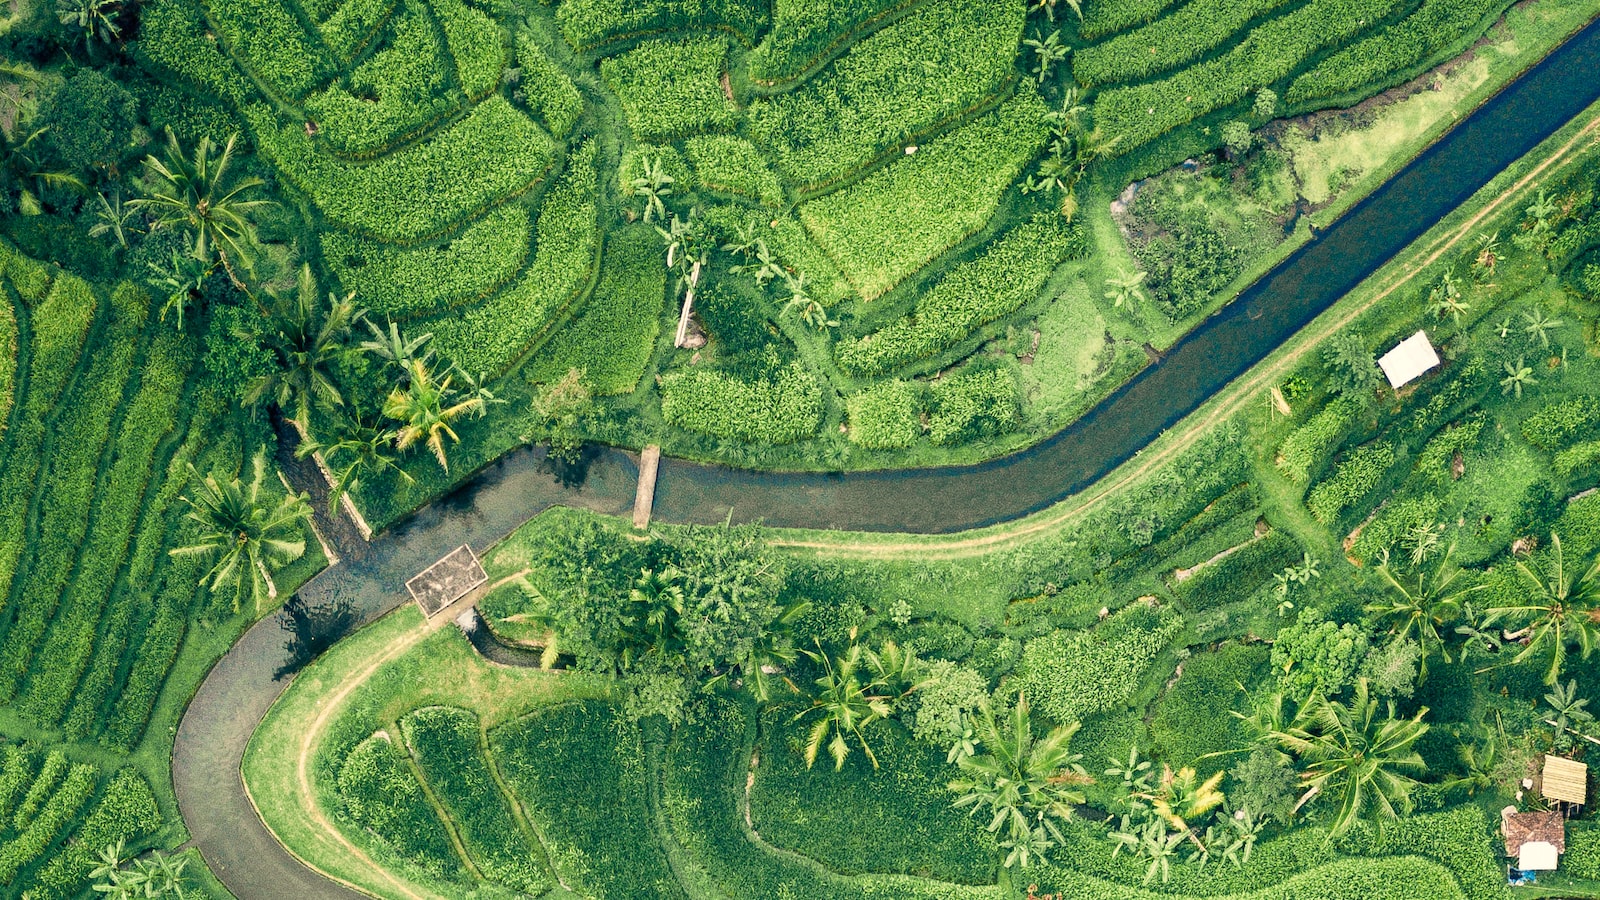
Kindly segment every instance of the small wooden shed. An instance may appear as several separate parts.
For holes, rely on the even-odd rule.
[[[1541,776],[1540,792],[1543,797],[1549,800],[1582,806],[1586,803],[1587,791],[1587,768],[1585,764],[1551,754],[1546,754]]]

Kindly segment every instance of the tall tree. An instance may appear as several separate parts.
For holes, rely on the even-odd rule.
[[[483,401],[476,397],[461,399],[451,387],[452,375],[438,379],[421,359],[412,359],[405,385],[392,390],[384,405],[383,414],[399,423],[396,433],[396,448],[403,451],[420,442],[428,448],[443,469],[448,473],[448,460],[445,439],[455,442],[460,440],[451,426],[455,422],[480,408]]]
[[[155,228],[171,227],[187,229],[193,237],[193,256],[204,261],[219,260],[234,278],[232,260],[248,266],[250,259],[249,243],[255,230],[249,217],[273,204],[269,199],[247,199],[248,192],[264,183],[256,177],[235,178],[230,169],[238,135],[231,136],[219,150],[208,137],[201,137],[190,156],[186,156],[175,133],[168,127],[165,159],[147,155],[144,165],[151,185],[145,197],[130,201],[130,206],[150,214]]]
[[[1528,641],[1512,661],[1519,662],[1542,653],[1550,656],[1544,682],[1555,685],[1563,669],[1570,645],[1577,644],[1584,659],[1589,658],[1600,632],[1600,558],[1584,569],[1567,564],[1560,535],[1552,533],[1551,548],[1542,563],[1527,559],[1517,559],[1515,566],[1518,580],[1524,591],[1523,603],[1488,610],[1490,623],[1509,621],[1524,625],[1515,635]]]
[[[879,763],[864,734],[866,726],[891,716],[894,698],[883,681],[875,676],[866,660],[864,647],[855,642],[852,632],[852,643],[842,655],[831,657],[821,650],[803,652],[823,669],[814,682],[818,689],[811,706],[796,716],[796,721],[808,718],[816,719],[805,746],[804,754],[808,769],[814,765],[817,755],[825,743],[838,771],[851,753],[850,738],[854,737],[876,769]]]
[[[235,611],[248,596],[255,611],[259,611],[263,600],[276,599],[277,589],[272,575],[278,568],[301,557],[306,546],[300,532],[310,512],[304,495],[286,495],[274,501],[263,495],[267,467],[264,453],[253,457],[253,478],[247,486],[238,477],[223,480],[213,473],[202,478],[191,463],[188,468],[193,487],[181,498],[190,507],[186,517],[199,528],[193,542],[169,551],[174,556],[209,556],[214,562],[204,578],[213,594],[232,590]]]
[[[333,439],[322,442],[310,436],[297,447],[296,455],[303,458],[320,451],[333,472],[333,483],[329,495],[329,512],[333,512],[344,495],[358,488],[364,477],[392,470],[406,484],[414,484],[414,478],[400,467],[391,451],[396,441],[396,432],[368,422],[357,413],[340,423]]]
[[[346,343],[352,325],[363,317],[355,305],[353,294],[340,298],[330,292],[324,305],[309,264],[301,268],[296,290],[290,295],[275,298],[271,321],[265,337],[275,363],[273,370],[253,384],[245,398],[250,403],[271,402],[305,428],[309,428],[311,408],[336,408],[345,402],[334,380],[332,368],[338,360],[351,352]]]
[[[1424,552],[1421,559],[1414,558],[1411,573],[1399,573],[1392,565],[1386,552],[1376,570],[1389,589],[1386,601],[1369,604],[1366,608],[1379,623],[1388,627],[1392,642],[1414,638],[1420,645],[1419,680],[1426,679],[1428,655],[1435,650],[1441,651],[1447,663],[1449,658],[1440,629],[1461,616],[1463,598],[1483,588],[1464,577],[1463,570],[1453,562],[1455,546],[1452,542],[1430,568]]]

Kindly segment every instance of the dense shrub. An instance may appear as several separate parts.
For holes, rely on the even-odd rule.
[[[402,752],[387,735],[374,735],[357,745],[340,765],[337,777],[338,790],[344,814],[360,827],[370,832],[405,860],[438,877],[451,878],[461,874],[461,866],[444,825],[429,802],[416,776],[406,763]]]
[[[498,95],[478,105],[463,119],[425,141],[367,163],[349,164],[318,150],[298,124],[278,124],[268,107],[257,105],[243,111],[264,153],[274,162],[285,179],[304,191],[330,221],[355,232],[404,243],[422,241],[445,232],[463,219],[527,191],[544,176],[553,159],[554,147],[549,135]]]
[[[1125,153],[1173,129],[1245,98],[1253,91],[1283,79],[1316,52],[1354,36],[1394,8],[1398,0],[1314,0],[1256,28],[1230,51],[1161,80],[1101,92],[1093,106],[1094,121],[1117,141],[1116,152]]]
[[[753,199],[771,207],[783,206],[785,198],[781,184],[764,157],[755,146],[743,138],[731,135],[700,135],[689,138],[685,143],[685,149],[699,184],[708,190]]]
[[[788,444],[805,438],[817,432],[823,411],[822,386],[798,360],[778,372],[774,378],[751,382],[739,380],[717,371],[698,369],[674,373],[662,379],[662,414],[671,425],[717,437],[753,443]]]
[[[1348,508],[1360,502],[1379,485],[1395,462],[1394,448],[1387,443],[1376,442],[1354,449],[1336,466],[1332,475],[1319,483],[1310,491],[1306,506],[1321,522],[1332,523]]]
[[[1035,709],[1057,722],[1064,723],[1118,707],[1132,696],[1158,655],[1182,628],[1182,619],[1172,611],[1139,604],[1126,607],[1092,629],[1084,631],[1058,631],[1027,643],[1018,670],[1021,686]]]
[[[1464,452],[1476,443],[1488,419],[1480,411],[1435,434],[1418,454],[1414,470],[1420,476],[1435,485],[1443,485],[1452,478],[1451,469],[1455,454]]]
[[[25,866],[46,859],[43,855],[64,833],[94,792],[97,779],[97,769],[91,764],[75,764],[69,769],[59,786],[38,809],[36,813],[25,820],[18,820],[18,834],[0,848],[0,883],[12,884],[18,872]]]
[[[1044,142],[1044,105],[1030,87],[980,119],[926,143],[915,155],[899,159],[851,186],[800,206],[800,217],[816,241],[828,252],[865,299],[874,299],[988,222],[1004,192]]]
[[[1575,877],[1593,880],[1600,880],[1600,829],[1594,822],[1574,822],[1567,825],[1565,864],[1569,873]]]
[[[1249,689],[1265,675],[1269,652],[1265,646],[1229,643],[1214,651],[1195,654],[1183,662],[1181,674],[1155,705],[1150,721],[1150,733],[1160,756],[1175,768],[1192,765],[1206,774],[1221,770],[1233,760],[1229,756],[1205,757],[1209,754],[1236,750],[1243,736],[1239,720],[1228,714],[1230,709],[1247,709],[1247,696],[1241,688]]]
[[[1360,90],[1369,90],[1446,50],[1450,49],[1475,32],[1488,15],[1497,13],[1508,5],[1506,0],[1425,0],[1413,13],[1379,32],[1335,53],[1295,79],[1290,85],[1285,97],[1288,103],[1297,105]]]
[[[447,58],[443,57],[435,28],[420,0],[405,0],[400,14],[393,20],[391,41],[356,68],[346,83],[336,83],[306,99],[305,114],[318,125],[320,135],[340,154],[362,157],[375,155],[453,111],[455,104],[445,89]]]
[[[653,40],[600,63],[600,74],[620,100],[634,135],[648,141],[669,141],[694,132],[730,127],[734,121],[734,109],[723,93],[719,81],[724,70],[727,42],[723,37],[702,37],[677,40]]]
[[[587,894],[598,896],[647,896],[680,900],[685,896],[662,851],[645,801],[650,791],[638,729],[625,723],[613,707],[600,701],[583,701],[544,709],[497,728],[491,735],[492,751],[513,793],[518,796],[542,836],[560,880]]]
[[[905,448],[914,443],[922,431],[919,415],[918,391],[914,385],[903,381],[889,380],[870,386],[846,399],[846,408],[850,430],[848,436],[851,442],[864,448],[880,450]]]
[[[748,112],[751,138],[773,154],[779,173],[803,191],[814,190],[858,170],[883,153],[985,104],[1011,76],[1024,16],[1022,7],[1008,3],[971,3],[964,0],[930,0],[909,15],[860,42],[795,91],[753,101]]]
[[[137,51],[143,60],[175,80],[196,85],[210,94],[239,104],[251,98],[255,90],[228,56],[225,46],[208,38],[210,27],[194,0],[157,0],[141,7],[140,38],[136,44]]]
[[[767,86],[792,80],[800,76],[822,59],[877,23],[914,4],[917,0],[775,0],[772,5],[772,25],[761,43],[748,54],[746,63],[752,79]]]
[[[919,296],[914,311],[874,333],[840,345],[836,351],[842,367],[859,374],[880,374],[944,351],[968,337],[976,328],[1012,313],[1037,296],[1044,283],[1065,256],[1082,248],[1082,233],[1066,225],[1060,217],[1052,214],[1028,220],[994,241],[977,258],[950,269],[934,287]]]
[[[1359,406],[1342,399],[1336,399],[1296,428],[1282,443],[1278,451],[1277,467],[1290,479],[1297,482],[1304,482],[1321,467],[1353,423],[1359,412]]]
[[[1189,63],[1222,44],[1252,19],[1287,4],[1288,0],[1247,0],[1231,3],[1214,0],[1190,0],[1171,14],[1141,28],[1079,50],[1072,58],[1072,75],[1082,85],[1089,86],[1136,81]]]
[[[764,355],[760,351],[775,340],[775,327],[770,324],[763,304],[753,285],[736,283],[729,279],[716,279],[705,282],[696,294],[694,312],[709,332],[719,357],[731,373],[756,376],[765,366]]]
[[[903,716],[913,737],[931,747],[946,749],[961,737],[966,721],[963,717],[973,714],[989,697],[987,678],[975,669],[939,658],[931,663],[925,685],[912,696],[913,709]]]
[[[1564,477],[1593,466],[1600,458],[1600,441],[1588,441],[1576,444],[1556,454],[1553,463],[1553,470]]]
[[[131,843],[161,827],[162,819],[150,786],[136,770],[127,767],[116,774],[87,817],[68,843],[34,878],[29,892],[40,900],[65,900],[79,895],[98,863],[97,855],[101,849],[120,841]]]
[[[291,101],[299,101],[332,78],[336,68],[322,51],[320,41],[306,30],[289,5],[268,0],[207,0],[208,17],[235,56],[270,90]]]
[[[1272,666],[1281,690],[1299,703],[1318,691],[1328,695],[1338,694],[1355,679],[1358,669],[1367,656],[1370,645],[1365,629],[1355,624],[1330,621],[1315,613],[1302,613],[1297,622],[1280,630],[1271,653]]]
[[[1268,584],[1287,566],[1301,561],[1303,550],[1297,542],[1282,531],[1274,530],[1264,537],[1244,545],[1224,559],[1206,566],[1178,586],[1178,592],[1185,606],[1192,610],[1203,610],[1246,599]]]
[[[516,46],[517,62],[520,69],[517,91],[529,108],[538,114],[551,134],[559,139],[570,134],[583,112],[584,100],[570,78],[525,32],[518,35]]]
[[[765,23],[766,4],[751,3],[746,0],[566,0],[557,7],[556,15],[562,34],[573,47],[581,51],[593,50],[643,34],[677,30],[719,28],[732,32],[748,44]]]
[[[422,774],[455,823],[468,853],[488,880],[536,895],[546,884],[534,861],[530,847],[496,786],[480,748],[481,737],[476,716],[465,710],[447,707],[427,707],[411,712],[400,722],[406,741]]]
[[[325,231],[320,235],[324,260],[346,291],[355,291],[359,302],[380,322],[385,317],[401,318],[435,312],[486,297],[516,276],[527,256],[533,227],[528,208],[520,204],[508,204],[491,211],[446,242],[434,246],[400,247],[341,231]]]
[[[947,445],[1004,433],[1015,428],[1020,420],[1020,402],[1016,375],[1010,368],[974,366],[935,382],[931,390],[930,440],[936,445]]]
[[[1579,440],[1591,436],[1600,423],[1600,400],[1590,397],[1580,397],[1548,404],[1525,420],[1521,428],[1523,436],[1533,445],[1549,451],[1560,451]]]
[[[570,152],[565,173],[550,187],[543,200],[535,234],[535,252],[532,262],[513,284],[479,306],[455,311],[444,317],[428,320],[423,327],[435,334],[433,345],[439,353],[470,372],[502,373],[546,336],[551,323],[589,286],[601,243],[596,208],[598,185],[593,141]]]
[[[459,0],[430,0],[452,58],[460,85],[470,102],[477,102],[485,98],[500,86],[507,63],[507,50],[504,35],[500,28],[489,16]]]

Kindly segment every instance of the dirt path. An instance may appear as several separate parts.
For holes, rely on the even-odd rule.
[[[1596,117],[1551,155],[1463,223],[1440,236],[1406,260],[1389,263],[1403,267],[1384,289],[1361,303],[1339,310],[1337,317],[1311,325],[1294,336],[1292,350],[1256,368],[1224,389],[1198,417],[1188,420],[1176,436],[1163,439],[1136,458],[1132,466],[1104,479],[1069,508],[1045,514],[990,533],[954,538],[929,538],[916,541],[861,543],[849,533],[825,540],[775,540],[779,546],[818,551],[825,555],[844,558],[883,559],[910,556],[926,558],[958,558],[977,555],[1022,542],[1059,528],[1078,518],[1181,455],[1207,433],[1257,399],[1259,392],[1277,383],[1325,339],[1343,329],[1398,290],[1476,231],[1480,223],[1575,161],[1584,151],[1600,142],[1600,117]]]

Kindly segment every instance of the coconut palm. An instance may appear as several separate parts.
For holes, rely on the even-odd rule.
[[[1219,788],[1225,773],[1221,771],[1202,781],[1193,767],[1185,767],[1176,771],[1164,764],[1162,774],[1154,789],[1142,796],[1150,803],[1152,813],[1167,822],[1172,828],[1192,842],[1203,852],[1207,852],[1206,845],[1196,834],[1192,823],[1223,804],[1225,796]]]
[[[1550,345],[1549,332],[1563,324],[1561,320],[1548,317],[1540,306],[1524,311],[1522,315],[1523,319],[1526,324],[1522,331],[1532,338],[1537,339],[1543,349],[1548,349]]]
[[[1148,277],[1147,271],[1130,272],[1125,269],[1119,269],[1118,276],[1108,279],[1104,295],[1106,299],[1113,301],[1115,307],[1120,307],[1127,303],[1143,299],[1139,288]]]
[[[831,658],[819,648],[815,651],[808,650],[804,653],[824,669],[815,681],[818,691],[810,707],[795,716],[795,722],[812,716],[816,719],[805,746],[804,756],[808,768],[812,767],[825,741],[839,771],[851,752],[850,736],[856,739],[875,768],[880,764],[865,737],[864,728],[875,721],[888,718],[892,711],[893,698],[884,682],[873,674],[866,662],[864,649],[856,643],[852,631],[852,642],[844,654]]]
[[[391,320],[387,324],[387,329],[382,329],[370,318],[363,319],[373,338],[360,344],[358,348],[398,367],[403,372],[409,372],[413,360],[419,360],[426,364],[431,360],[433,351],[424,349],[433,336],[432,332],[409,338],[404,337],[397,323]]]
[[[658,220],[666,220],[667,214],[663,198],[672,195],[675,178],[666,172],[660,157],[653,157],[646,160],[641,174],[630,181],[630,187],[634,196],[644,198],[643,221],[648,224]]]
[[[115,20],[121,11],[120,0],[56,0],[56,10],[59,22],[63,25],[81,29],[87,49],[92,50],[96,43],[107,45],[120,38],[121,32]]]
[[[187,229],[193,236],[193,256],[208,262],[216,257],[232,275],[231,259],[248,266],[250,255],[248,248],[254,229],[249,217],[273,204],[269,199],[246,199],[246,193],[264,183],[256,177],[235,178],[229,170],[238,135],[231,136],[219,150],[208,137],[201,137],[191,156],[186,156],[174,132],[168,127],[165,160],[150,154],[144,162],[152,186],[146,196],[129,202],[129,206],[152,216],[152,228],[174,227]]]
[[[1498,786],[1497,771],[1500,752],[1505,742],[1502,727],[1492,726],[1487,721],[1480,723],[1475,739],[1461,739],[1458,745],[1458,752],[1464,773],[1445,781],[1446,788],[1465,788],[1469,795],[1474,795],[1481,790],[1492,790]]]
[[[478,398],[460,399],[451,387],[452,375],[447,375],[439,381],[423,360],[413,358],[410,362],[405,385],[392,390],[384,404],[383,414],[399,423],[394,444],[402,452],[420,442],[428,448],[443,469],[448,473],[448,462],[445,439],[455,442],[460,440],[450,425],[466,415],[479,409],[484,401]]]
[[[406,484],[414,483],[412,476],[399,467],[392,451],[396,440],[396,432],[364,421],[358,412],[342,423],[336,439],[324,442],[309,437],[300,443],[295,454],[303,458],[320,451],[332,471],[333,481],[328,500],[330,514],[334,511],[343,496],[357,489],[366,476],[392,470]]]
[[[1451,661],[1439,629],[1460,617],[1463,598],[1485,587],[1463,578],[1463,570],[1452,561],[1456,547],[1452,542],[1431,568],[1426,565],[1427,553],[1412,556],[1412,572],[1402,574],[1393,567],[1386,550],[1376,571],[1389,589],[1387,600],[1366,605],[1366,609],[1381,627],[1388,627],[1391,642],[1415,639],[1420,647],[1419,680],[1426,679],[1428,655],[1437,647],[1447,662]],[[1435,534],[1431,527],[1425,533]],[[1417,546],[1427,546],[1420,541]]]
[[[1541,653],[1550,655],[1544,682],[1555,685],[1565,663],[1569,645],[1577,644],[1584,659],[1589,657],[1600,633],[1600,559],[1582,571],[1567,564],[1560,535],[1552,533],[1551,550],[1542,563],[1520,558],[1515,563],[1516,572],[1526,593],[1524,602],[1518,605],[1489,609],[1490,624],[1509,620],[1524,623],[1524,627],[1514,635],[1507,634],[1507,639],[1526,639],[1526,644],[1512,661],[1519,662]]]
[[[1505,363],[1505,371],[1509,374],[1499,381],[1503,395],[1514,393],[1517,399],[1521,399],[1525,387],[1538,383],[1538,379],[1533,374],[1532,368],[1526,365],[1525,358],[1519,358],[1515,365],[1511,363]]]
[[[262,601],[274,599],[278,593],[272,575],[276,569],[301,557],[306,545],[301,535],[302,523],[311,514],[304,494],[291,494],[272,500],[261,491],[266,480],[266,460],[263,452],[253,459],[253,476],[248,486],[236,477],[222,481],[215,473],[201,477],[191,463],[187,468],[194,487],[180,498],[190,507],[186,517],[199,528],[193,542],[169,551],[174,557],[205,556],[213,559],[213,564],[202,580],[214,594],[231,589],[235,612],[247,596],[252,602],[252,609],[259,611]]]
[[[1422,720],[1428,710],[1423,706],[1410,719],[1396,718],[1393,700],[1380,714],[1380,701],[1371,695],[1368,679],[1360,678],[1348,704],[1313,694],[1286,729],[1274,732],[1271,739],[1302,762],[1302,785],[1307,789],[1301,800],[1301,805],[1320,795],[1334,804],[1334,816],[1329,828],[1330,838],[1345,833],[1361,818],[1396,819],[1401,811],[1409,811],[1415,780],[1411,776],[1425,771],[1425,765],[1413,746],[1430,728]]]
[[[1035,859],[1047,863],[1046,853],[1063,840],[1056,823],[1070,818],[1074,805],[1085,802],[1081,787],[1092,782],[1080,764],[1081,754],[1071,753],[1070,742],[1080,726],[1076,722],[1054,728],[1041,739],[1034,736],[1027,696],[1021,695],[1003,727],[986,702],[973,721],[982,752],[960,758],[957,764],[965,776],[951,782],[949,788],[959,795],[953,804],[974,814],[985,812],[991,817],[986,829],[1001,837],[1000,845],[1008,851],[1003,866],[1030,866]]]
[[[351,352],[345,343],[353,324],[363,317],[355,306],[353,293],[340,298],[330,292],[324,304],[308,263],[301,270],[296,288],[292,294],[275,298],[270,325],[265,336],[267,346],[274,358],[274,368],[252,384],[244,399],[251,404],[271,402],[305,428],[309,426],[312,407],[334,409],[343,405],[344,400],[335,382],[332,366]]]
[[[1575,679],[1570,679],[1564,684],[1558,682],[1551,687],[1551,691],[1544,695],[1544,700],[1554,714],[1552,721],[1557,744],[1570,740],[1568,733],[1569,729],[1581,732],[1596,721],[1594,715],[1587,709],[1588,699],[1579,696]]]

